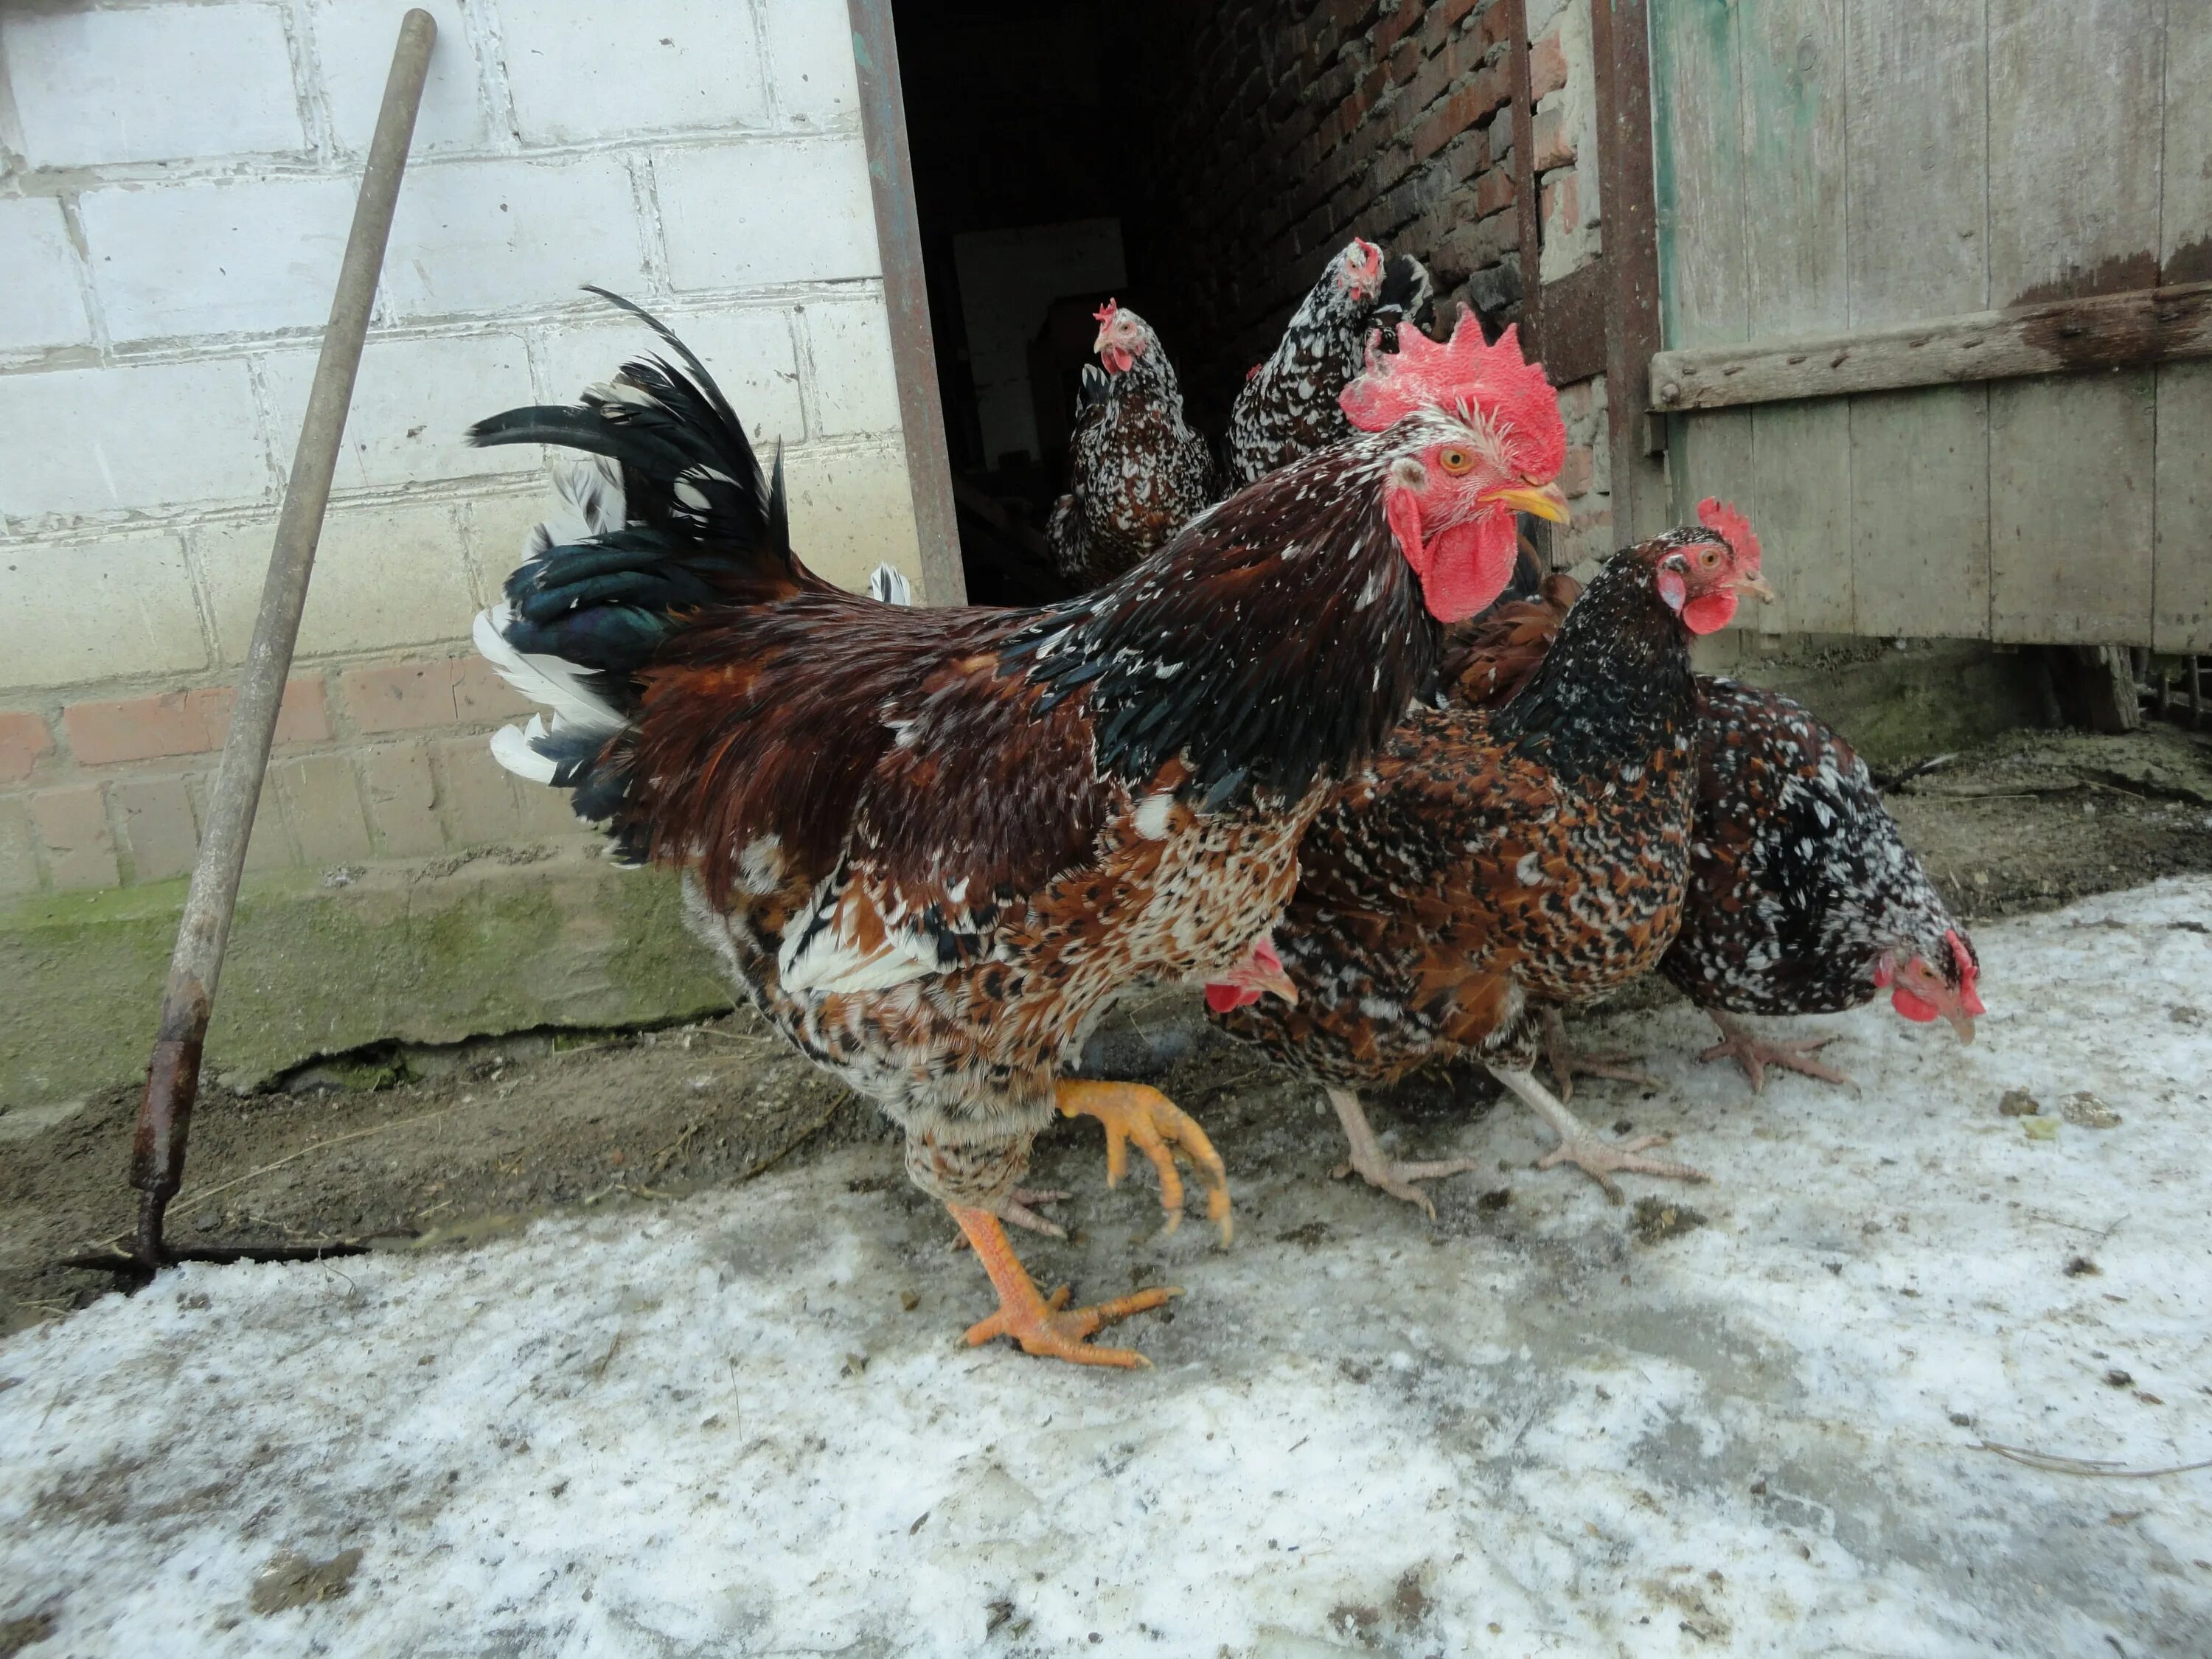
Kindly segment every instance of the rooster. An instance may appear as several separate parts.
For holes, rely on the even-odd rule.
[[[1655,965],[1674,938],[1687,876],[1697,768],[1692,745],[1697,709],[1688,641],[1730,621],[1741,591],[1767,597],[1755,544],[1735,514],[1708,502],[1704,527],[1674,531],[1613,556],[1571,614],[1528,686],[1502,708],[1421,708],[1364,772],[1336,789],[1301,844],[1299,886],[1277,933],[1295,1003],[1242,1006],[1213,1018],[1325,1085],[1351,1143],[1352,1168],[1393,1195],[1433,1208],[1415,1182],[1473,1167],[1469,1162],[1398,1165],[1381,1153],[1354,1087],[1390,1081],[1430,1060],[1472,1053],[1560,1136],[1542,1164],[1576,1164],[1619,1200],[1616,1170],[1696,1179],[1689,1167],[1643,1155],[1653,1137],[1617,1144],[1595,1137],[1532,1075],[1542,1008],[1595,999]]]
[[[1433,295],[1431,278],[1418,260],[1403,254],[1386,259],[1377,245],[1357,237],[1334,258],[1292,316],[1273,356],[1251,371],[1232,408],[1226,434],[1227,467],[1233,486],[1246,485],[1296,458],[1342,440],[1351,430],[1339,402],[1340,394],[1360,371],[1370,335],[1380,329],[1385,351],[1397,350],[1401,326],[1418,325]]]
[[[1414,696],[1433,689],[1443,628],[1492,601],[1511,568],[1513,514],[1556,495],[1565,433],[1542,370],[1468,328],[1415,363],[1395,357],[1359,392],[1361,434],[1225,502],[1135,570],[1089,594],[1033,611],[908,608],[841,591],[810,572],[789,547],[781,467],[765,482],[737,417],[705,369],[671,332],[646,317],[678,361],[635,361],[574,406],[516,409],[477,426],[477,443],[553,443],[597,458],[571,492],[589,532],[570,542],[541,532],[474,637],[499,671],[555,714],[496,734],[493,751],[513,771],[570,792],[578,814],[607,830],[618,858],[680,869],[688,915],[745,995],[811,1059],[878,1103],[903,1130],[909,1177],[947,1206],[992,1280],[1000,1305],[968,1339],[1012,1336],[1026,1352],[1089,1364],[1135,1365],[1139,1355],[1090,1344],[1097,1330],[1171,1295],[1160,1288],[1075,1311],[1037,1292],[1000,1224],[1039,1224],[1018,1185],[1033,1139],[1057,1110],[1106,1122],[1111,1178],[1128,1137],[1152,1159],[1174,1219],[1176,1148],[1195,1158],[1226,1239],[1229,1201],[1220,1163],[1195,1125],[1152,1089],[1059,1077],[1118,994],[1142,981],[1212,981],[1231,995],[1290,990],[1267,935],[1295,881],[1297,842],[1330,787],[1376,750]]]
[[[1862,1005],[1887,988],[1897,1012],[1915,1022],[1946,1018],[1966,1042],[1982,1008],[1975,950],[1884,806],[1863,763],[1841,736],[1787,696],[1703,676],[1697,680],[1698,786],[1689,884],[1678,937],[1660,963],[1661,971],[1711,1018],[1723,1039],[1701,1058],[1736,1060],[1756,1093],[1773,1065],[1842,1085],[1850,1079],[1813,1057],[1832,1038],[1761,1039],[1735,1016],[1836,1012]],[[1555,574],[1536,602],[1496,606],[1455,651],[1445,672],[1454,696],[1474,707],[1494,706],[1509,699],[1540,665],[1579,592],[1571,577]],[[1573,1066],[1554,1033],[1553,1067],[1566,1095]]]
[[[1148,556],[1205,507],[1212,495],[1212,462],[1206,441],[1187,423],[1177,376],[1157,335],[1139,316],[1110,300],[1095,315],[1100,325],[1094,348],[1103,365],[1084,365],[1081,397],[1070,444],[1070,489],[1057,501],[1047,524],[1047,538],[1060,574],[1079,591],[1112,579]]]

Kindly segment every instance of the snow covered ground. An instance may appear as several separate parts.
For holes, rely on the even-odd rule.
[[[2212,1652],[2212,1468],[2133,1479],[2023,1466],[1981,1442],[2151,1470],[2212,1456],[2212,881],[2192,878],[1989,928],[1980,936],[1990,1013],[1973,1048],[1875,1009],[1826,1022],[1861,1097],[1784,1076],[1754,1105],[1734,1073],[1693,1063],[1703,1023],[1680,1007],[1585,1033],[1644,1049],[1669,1088],[1652,1102],[1601,1085],[1591,1115],[1668,1130],[1714,1185],[1628,1184],[1702,1211],[1706,1224],[1662,1237],[1571,1171],[1529,1171],[1540,1134],[1507,1106],[1455,1136],[1486,1169],[1437,1186],[1441,1220],[1319,1174],[1328,1125],[1300,1169],[1233,1172],[1244,1229],[1225,1254],[1195,1224],[1135,1250],[1189,1294],[1123,1329],[1158,1365],[1132,1376],[1055,1366],[954,1340],[988,1296],[939,1217],[878,1189],[891,1152],[864,1146],[730,1194],[535,1228],[477,1249],[286,1268],[186,1269],[0,1347],[0,1623],[45,1654],[644,1655],[746,1654],[2203,1655]],[[1096,1225],[1079,1293],[1115,1294],[1133,1274]],[[2123,1120],[2101,1129],[2057,1118],[2062,1098],[2090,1089]],[[2010,1089],[2039,1099],[2044,1121],[1998,1115]],[[1124,1188],[1113,1209],[1135,1230],[1150,1199]]]

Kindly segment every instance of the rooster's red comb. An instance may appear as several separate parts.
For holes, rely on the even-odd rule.
[[[1515,326],[1507,326],[1495,344],[1485,343],[1479,322],[1462,303],[1449,343],[1440,345],[1416,329],[1400,329],[1398,351],[1388,355],[1378,350],[1379,331],[1370,338],[1364,371],[1341,392],[1339,404],[1352,426],[1369,432],[1382,431],[1417,410],[1435,409],[1487,423],[1510,443],[1515,464],[1525,475],[1547,482],[1555,477],[1565,458],[1565,434],[1555,392],[1540,363],[1524,361]]]
[[[1094,319],[1103,326],[1111,324],[1119,310],[1117,301],[1110,297],[1099,310],[1093,313]]]
[[[1700,501],[1698,510],[1698,522],[1704,526],[1717,532],[1754,572],[1759,568],[1761,559],[1760,544],[1745,517],[1732,503],[1725,503],[1712,496]]]

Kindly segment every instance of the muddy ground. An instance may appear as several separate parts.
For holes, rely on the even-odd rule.
[[[294,1074],[281,1088],[241,1098],[211,1094],[195,1119],[188,1186],[171,1212],[176,1243],[357,1238],[386,1249],[459,1249],[550,1212],[654,1205],[862,1144],[881,1144],[858,1183],[882,1188],[881,1201],[920,1211],[927,1203],[901,1179],[891,1133],[877,1113],[783,1048],[747,1011],[678,1030],[490,1036],[445,1051],[353,1055]],[[2212,867],[2212,742],[2155,726],[2126,738],[2020,732],[1905,778],[1892,788],[1892,807],[1953,904],[1968,922],[2062,905],[2081,896]],[[129,1226],[135,1196],[124,1182],[137,1085],[122,1084],[67,1113],[0,1115],[0,1323],[9,1332],[79,1307],[111,1288],[106,1275],[57,1266],[62,1256],[118,1239]],[[1155,1079],[1218,1137],[1236,1177],[1329,1168],[1339,1145],[1314,1092],[1243,1050],[1206,1046]],[[1056,1212],[1076,1235],[1068,1244],[1033,1246],[1039,1276],[1072,1266],[1091,1219],[1151,1202],[1144,1177],[1115,1195],[1102,1189],[1096,1131],[1048,1135],[1039,1145],[1032,1183],[1074,1190]],[[1417,1078],[1374,1104],[1378,1129],[1462,1120],[1489,1090],[1457,1075]],[[1630,1004],[1672,997],[1656,980],[1624,994]],[[1632,1111],[1632,1090],[1607,1096],[1607,1109]]]

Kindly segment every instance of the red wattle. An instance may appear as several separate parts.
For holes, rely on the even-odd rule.
[[[1109,346],[1101,354],[1104,365],[1110,373],[1119,374],[1126,372],[1133,363],[1133,354],[1119,347]]]
[[[1206,1005],[1210,1012],[1218,1014],[1258,1002],[1261,994],[1259,991],[1225,983],[1208,983],[1205,988]]]
[[[1393,487],[1386,498],[1386,517],[1405,556],[1421,582],[1425,605],[1439,622],[1455,623],[1484,610],[1498,598],[1510,580],[1517,551],[1516,524],[1510,514],[1490,514],[1471,523],[1458,525],[1424,541],[1419,500],[1413,490]]]
[[[1918,1023],[1929,1023],[1938,1018],[1939,1009],[1905,987],[1899,986],[1893,992],[1892,1000],[1896,1012],[1907,1019]]]
[[[1694,634],[1701,635],[1710,634],[1726,626],[1734,618],[1738,605],[1737,593],[1732,589],[1723,589],[1691,599],[1681,610],[1685,624]]]

